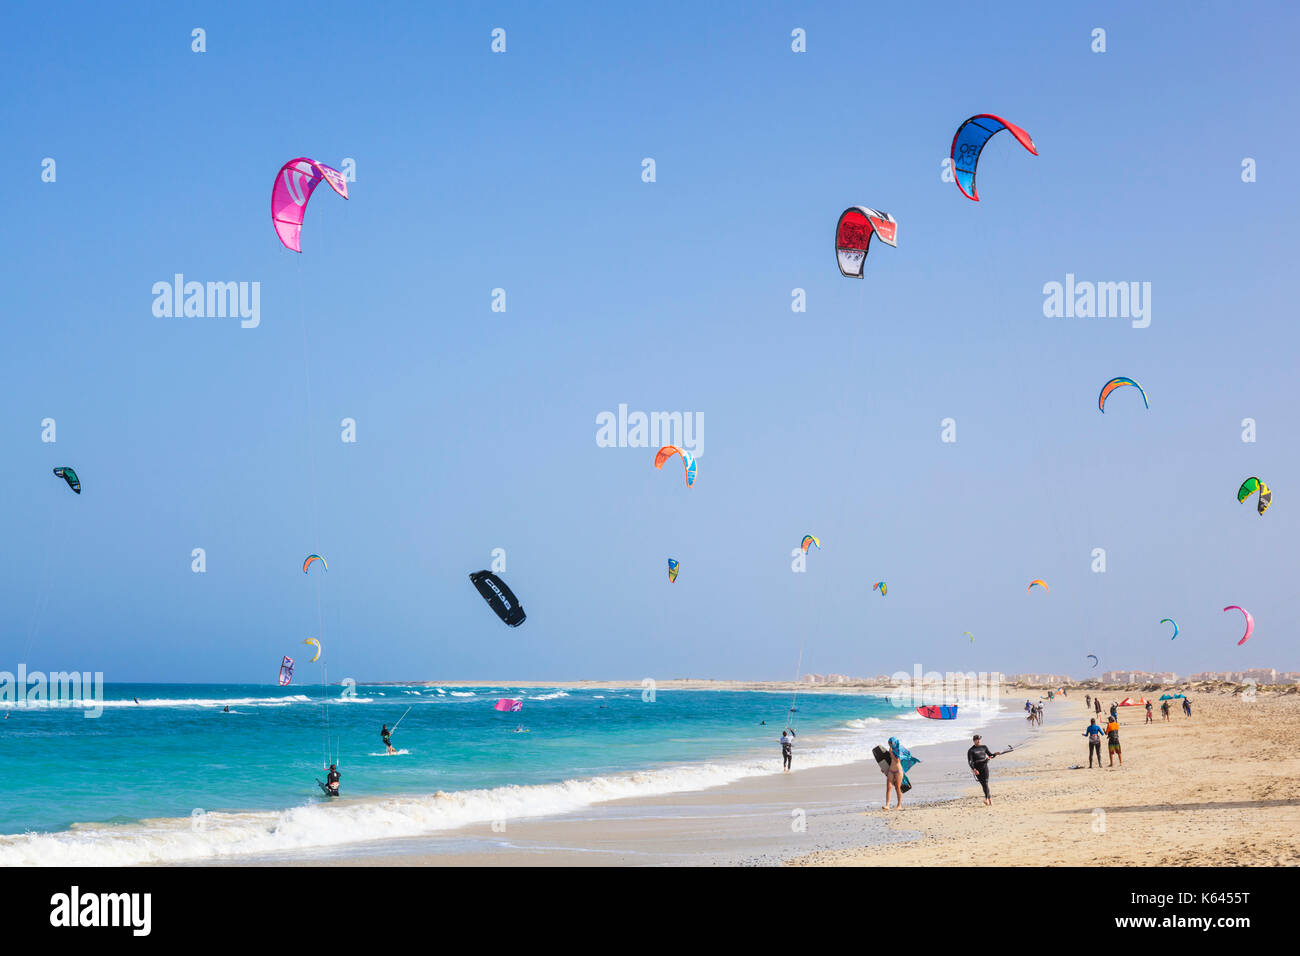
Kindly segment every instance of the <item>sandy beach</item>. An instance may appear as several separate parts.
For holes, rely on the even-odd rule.
[[[798,865],[863,866],[924,866],[941,865],[1046,866],[1139,865],[1143,866],[1296,865],[1300,857],[1300,697],[1261,692],[1253,702],[1231,695],[1192,695],[1193,717],[1187,719],[1176,705],[1167,724],[1156,707],[1154,724],[1144,725],[1143,708],[1120,708],[1123,766],[1087,770],[1087,747],[1082,734],[1089,721],[1082,694],[1048,705],[1048,721],[1027,746],[992,762],[993,807],[985,808],[973,777],[958,798],[887,813],[877,809],[863,814],[863,826],[883,822],[905,840],[887,845],[813,853],[792,861]],[[1104,692],[1103,707],[1118,698]]]

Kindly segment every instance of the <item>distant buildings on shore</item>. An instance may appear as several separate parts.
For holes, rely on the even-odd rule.
[[[1216,682],[1244,683],[1251,681],[1257,684],[1290,684],[1300,682],[1300,672],[1280,672],[1271,668],[1259,668],[1240,671],[1208,672],[1195,673],[1183,678],[1173,672],[1155,672],[1114,670],[1106,671],[1082,681],[1065,675],[1049,674],[1015,674],[1006,678],[1009,682],[1038,686],[1076,686],[1089,681],[1099,681],[1106,684],[1172,684],[1196,682]]]

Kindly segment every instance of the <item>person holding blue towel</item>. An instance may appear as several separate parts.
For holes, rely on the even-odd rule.
[[[912,787],[905,774],[919,761],[906,748],[902,747],[897,737],[891,737],[888,742],[892,758],[889,770],[886,775],[886,797],[883,809],[890,810],[890,787],[897,793],[897,809],[902,807],[902,793]]]

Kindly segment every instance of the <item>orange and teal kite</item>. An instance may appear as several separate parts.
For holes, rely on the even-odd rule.
[[[873,586],[873,591],[878,590],[880,591],[882,598],[887,594],[887,587],[885,581],[878,581]]]
[[[1031,590],[1033,586],[1037,585],[1041,587],[1046,591],[1050,593],[1050,589],[1046,583],[1040,579],[1033,579],[1027,587],[1027,594]]]
[[[678,454],[682,457],[687,485],[692,487],[696,474],[696,459],[687,451],[674,445],[665,445],[657,451],[654,463],[655,469],[662,469],[664,463],[673,455]]]
[[[303,563],[303,572],[307,573],[309,567],[313,561],[319,561],[327,572],[328,570],[328,565],[324,558],[317,554],[309,554]]]
[[[1109,395],[1117,388],[1127,385],[1137,388],[1143,399],[1145,407],[1149,408],[1145,392],[1139,383],[1130,378],[1121,376],[1111,379],[1103,386],[1099,395],[1099,408],[1103,414],[1105,410],[1105,404]]]
[[[820,549],[820,540],[815,536],[807,533],[803,538],[800,546],[803,552],[808,553],[810,545],[815,545],[819,551]]]

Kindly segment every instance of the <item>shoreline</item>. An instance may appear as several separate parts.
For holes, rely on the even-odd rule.
[[[877,820],[863,825],[863,814],[879,804],[885,780],[871,758],[800,769],[798,750],[794,772],[786,774],[774,769],[721,784],[654,795],[635,795],[597,802],[570,812],[490,824],[480,823],[395,841],[379,841],[311,853],[211,861],[204,863],[264,866],[309,862],[323,866],[735,866],[778,866],[813,852],[840,851],[858,847],[865,836],[874,846],[908,839]],[[956,763],[963,765],[969,739],[959,739],[911,746],[920,761],[909,775],[914,787],[905,798],[905,807],[952,800],[960,791],[961,782],[951,771]],[[968,728],[1022,740],[1030,731],[1005,707],[996,717]],[[762,759],[775,769],[780,759],[774,755]]]

